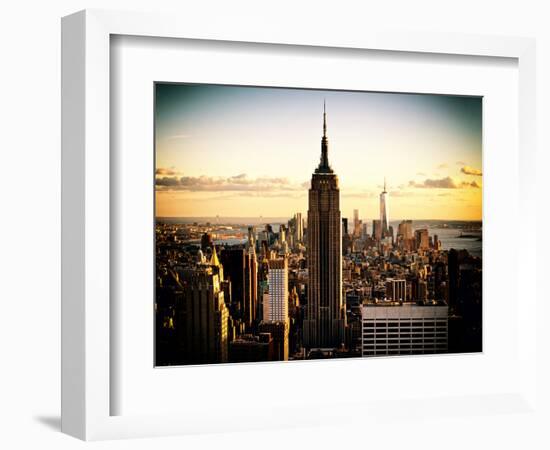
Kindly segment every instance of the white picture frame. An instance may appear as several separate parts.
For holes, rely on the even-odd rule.
[[[249,43],[270,43],[341,49],[365,49],[385,51],[512,58],[518,61],[519,85],[519,162],[518,209],[524,221],[535,223],[534,187],[529,176],[535,165],[535,44],[533,39],[429,33],[425,34],[370,31],[362,33],[336,34],[326,30],[321,34],[288,30],[270,33],[251,24],[249,28],[234,29],[229,23],[212,30],[192,18],[169,15],[87,10],[65,17],[62,22],[62,342],[62,431],[85,440],[169,435],[235,429],[235,423],[213,423],[212,417],[203,415],[111,415],[111,391],[116,388],[110,379],[111,351],[110,335],[115,326],[110,319],[110,269],[111,253],[110,230],[110,180],[115,177],[110,168],[110,40],[112,35],[192,39]],[[512,390],[490,399],[474,396],[474,400],[485,404],[487,414],[492,413],[504,404],[519,412],[536,407],[536,333],[527,312],[536,308],[536,294],[533,286],[522,289],[525,296],[518,314],[519,358],[521,362],[520,378]],[[533,261],[529,267],[518,267],[518,283],[528,280],[536,260],[535,246],[522,246],[517,249],[519,260]],[[316,423],[336,417],[343,418],[342,411],[313,416]],[[312,421],[292,422],[290,416],[285,420],[273,422],[273,426],[308,425]],[[448,405],[466,415],[469,405],[461,399]],[[324,406],[328,411],[332,406],[328,400],[316,405],[305,405],[300,414]],[[348,414],[370,409],[370,405],[350,404]],[[253,421],[241,425],[238,429],[256,429],[262,425]],[[426,399],[426,405],[409,407],[412,412],[419,411],[435,399]]]

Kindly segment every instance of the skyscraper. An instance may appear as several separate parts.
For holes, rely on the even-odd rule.
[[[286,258],[280,258],[269,261],[268,284],[269,291],[265,295],[263,317],[264,321],[286,321],[288,318],[288,267]]]
[[[321,142],[321,157],[319,165],[313,174],[309,191],[309,200],[307,234],[307,260],[309,281],[307,310],[304,322],[304,347],[309,348],[339,348],[344,341],[345,311],[342,298],[341,225],[340,201],[338,178],[329,165],[328,156],[328,141],[326,133],[326,110],[323,112],[323,134]]]
[[[270,333],[273,339],[274,351],[274,360],[288,360],[289,350],[289,330],[288,307],[288,264],[286,258],[275,259],[269,260],[268,285],[268,292],[264,294],[263,309],[263,320],[259,325],[259,332]]]
[[[348,219],[346,218],[342,218],[342,232],[344,236],[348,235]]]
[[[398,235],[402,236],[404,240],[405,239],[408,240],[413,238],[412,224],[412,220],[403,220],[398,226]]]
[[[294,217],[295,219],[295,238],[296,242],[302,242],[303,238],[303,228],[302,215],[300,212],[296,213]]]
[[[389,216],[388,209],[388,194],[386,190],[386,180],[384,177],[384,188],[380,195],[380,220],[381,226],[382,238],[389,236],[389,223],[388,214]]]
[[[177,315],[177,333],[186,364],[214,363],[227,362],[228,358],[228,329],[229,313],[224,300],[224,294],[220,286],[220,282],[223,278],[223,272],[214,247],[212,257],[209,265],[200,265],[194,268],[186,269],[183,273],[181,284],[182,289],[181,302],[176,305]]]
[[[415,230],[414,237],[415,235],[415,246],[417,250],[427,250],[429,247],[429,233],[427,229],[417,229],[419,230]]]
[[[257,286],[256,282],[257,278],[257,270],[255,254],[252,247],[248,250],[241,248],[226,248],[221,253],[221,262],[225,271],[226,279],[231,282],[231,297],[235,309],[239,311],[238,318],[242,319],[247,328],[250,329],[256,318]]]
[[[244,289],[245,297],[245,309],[246,319],[245,323],[249,326],[255,323],[257,318],[257,306],[258,300],[257,296],[258,276],[258,270],[255,249],[252,245],[245,253],[245,291]]]
[[[359,237],[360,233],[360,228],[359,211],[356,209],[354,209],[354,223],[353,234],[355,237]]]
[[[373,226],[372,224],[373,230],[372,234],[373,238],[377,241],[380,241],[382,237],[382,229],[380,220],[374,219],[373,222]]]

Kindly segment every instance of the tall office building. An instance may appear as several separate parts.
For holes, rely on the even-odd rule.
[[[253,226],[249,226],[247,230],[248,232],[247,237],[247,241],[246,245],[247,249],[256,245],[256,240],[255,231]]]
[[[355,237],[359,237],[360,233],[360,228],[359,211],[356,209],[354,209],[354,223],[353,234]]]
[[[295,219],[295,241],[298,242],[302,242],[303,240],[303,226],[302,215],[300,212],[296,213],[294,217]]]
[[[368,237],[368,225],[367,223],[363,223],[361,229],[361,238],[363,239],[367,239]]]
[[[288,318],[288,267],[286,258],[268,260],[269,270],[267,277],[268,279],[268,293],[264,293],[263,310],[263,319],[270,322],[279,321],[286,321]]]
[[[382,237],[382,230],[381,221],[374,218],[372,228],[373,226],[373,231],[372,235],[373,237],[376,241],[380,241]]]
[[[346,218],[342,218],[342,232],[344,236],[348,235],[349,234],[348,229],[348,219]]]
[[[412,220],[403,220],[398,226],[398,236],[402,236],[404,240],[405,239],[408,240],[413,238],[412,224]]]
[[[245,295],[245,323],[249,326],[256,323],[258,304],[258,265],[254,246],[250,246],[245,253],[245,287],[244,291]]]
[[[284,224],[281,224],[279,228],[279,243],[281,244],[286,241],[287,236],[287,232],[286,228]]]
[[[384,188],[380,195],[380,218],[382,238],[389,236],[389,218],[388,220],[389,213],[388,208],[389,210],[388,199],[388,194],[386,190],[386,180],[384,177]]]
[[[429,233],[427,229],[417,229],[419,230],[415,230],[415,246],[417,250],[425,250],[429,249]]]
[[[321,157],[319,165],[313,174],[309,191],[309,202],[307,232],[307,262],[309,279],[307,308],[304,323],[304,347],[309,348],[338,348],[344,342],[345,312],[342,296],[341,225],[340,201],[338,178],[329,165],[328,156],[328,141],[326,133],[326,110],[323,114],[323,134],[321,142]]]
[[[182,288],[181,304],[176,305],[177,314],[176,323],[178,339],[184,355],[185,364],[218,363],[228,361],[228,334],[229,312],[224,301],[224,294],[220,285],[223,275],[214,247],[214,251],[210,265],[201,265],[185,270],[182,274],[181,284]]]
[[[226,279],[231,282],[231,297],[234,309],[239,311],[238,317],[242,320],[246,327],[250,329],[256,317],[257,291],[257,267],[255,254],[252,247],[248,250],[241,248],[226,248],[221,253],[221,261],[225,274]]]
[[[288,360],[289,350],[289,331],[288,308],[288,264],[286,258],[275,259],[269,260],[268,285],[268,292],[264,294],[263,305],[263,320],[259,325],[259,332],[270,333],[273,339],[274,355],[274,360]]]
[[[415,241],[413,235],[412,220],[403,220],[400,224],[399,222],[396,238],[396,244],[400,250],[412,251],[415,247]]]

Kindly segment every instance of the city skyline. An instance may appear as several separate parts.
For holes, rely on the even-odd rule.
[[[298,211],[307,212],[308,175],[312,161],[318,160],[318,117],[326,100],[331,140],[331,163],[340,179],[342,217],[351,217],[352,209],[360,209],[362,218],[379,218],[379,198],[386,176],[391,207],[389,220],[409,218],[415,220],[482,220],[481,98],[433,95],[332,91],[204,85],[157,84],[155,123],[156,141],[156,217],[287,217]]]
[[[378,218],[373,220],[370,233],[367,221],[360,220],[358,208],[353,210],[353,228],[342,214],[339,170],[334,167],[327,123],[326,104],[323,100],[322,129],[317,162],[309,163],[310,181],[300,186],[307,187],[307,219],[298,210],[276,229],[268,221],[259,228],[249,223],[232,224],[195,220],[191,222],[156,220],[156,284],[155,295],[156,365],[166,365],[308,360],[314,359],[471,352],[482,351],[481,258],[475,251],[482,241],[482,224],[469,221],[413,226],[413,219],[403,220],[395,228],[391,223],[392,204],[385,177],[379,200]],[[160,173],[156,183],[167,192],[235,191],[238,187],[245,192],[256,191],[262,196],[275,190],[265,187],[275,183],[288,197],[289,186],[280,179],[264,178],[260,189],[244,175],[228,181],[203,176],[197,178]],[[411,182],[418,189],[458,189],[462,187],[420,186]],[[269,199],[263,199],[266,208],[276,208]],[[481,189],[477,183],[472,182],[467,189]],[[296,161],[285,161],[286,166],[296,166]]]

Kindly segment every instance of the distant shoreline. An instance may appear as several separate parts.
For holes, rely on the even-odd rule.
[[[212,224],[218,223],[223,224],[248,224],[271,223],[285,223],[292,218],[292,215],[285,217],[237,217],[239,216],[229,217],[224,216],[216,217],[156,217],[155,221],[159,222],[182,223],[203,223],[208,222]],[[415,219],[406,218],[402,219],[398,219],[390,220],[390,223],[398,223],[404,220],[412,220],[412,222],[450,224],[448,225],[463,223],[473,223],[482,224],[482,220],[452,219]],[[366,223],[370,223],[373,219],[369,218]],[[306,218],[307,214],[302,213],[302,217]]]

